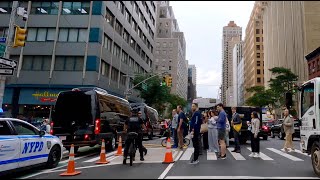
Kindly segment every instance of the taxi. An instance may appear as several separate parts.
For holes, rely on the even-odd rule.
[[[61,159],[63,154],[63,146],[59,138],[55,136],[48,134],[44,131],[41,131],[30,123],[18,119],[10,118],[0,118],[0,175],[14,170],[41,165],[45,165],[49,168],[53,168],[57,166]]]

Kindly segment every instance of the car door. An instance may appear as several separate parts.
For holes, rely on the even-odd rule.
[[[47,161],[48,158],[47,145],[45,142],[45,138],[40,136],[39,134],[39,130],[35,129],[34,127],[27,123],[19,121],[12,121],[12,123],[19,138],[21,143],[20,144],[20,154],[19,167],[24,167],[28,166],[42,163]]]
[[[17,137],[13,135],[13,133],[12,129],[6,120],[0,120],[0,172],[14,169],[18,168],[18,162],[20,154],[20,141]]]

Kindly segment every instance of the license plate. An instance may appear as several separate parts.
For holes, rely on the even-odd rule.
[[[59,138],[61,141],[66,140],[66,136],[59,136]]]

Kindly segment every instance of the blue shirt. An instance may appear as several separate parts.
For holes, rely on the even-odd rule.
[[[186,117],[184,112],[180,112],[178,118],[178,123],[177,128],[179,128],[179,126],[181,119],[185,120],[186,118]],[[185,125],[186,124],[182,123],[181,128],[182,129],[184,129]]]
[[[226,129],[226,118],[227,116],[224,110],[223,110],[219,112],[219,114],[217,122],[217,129]]]
[[[191,132],[193,128],[194,129],[194,133],[196,134],[200,134],[200,132],[202,121],[202,113],[201,115],[200,111],[195,111],[193,115],[190,123],[190,130]]]

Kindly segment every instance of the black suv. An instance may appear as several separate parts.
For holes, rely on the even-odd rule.
[[[276,135],[277,136],[282,140],[284,140],[285,136],[285,134],[283,126],[283,119],[279,119],[275,124],[271,126],[271,136],[273,139]],[[292,138],[300,138],[300,131],[301,121],[299,120],[295,120],[294,123],[294,131],[295,131],[293,135],[292,134]]]

